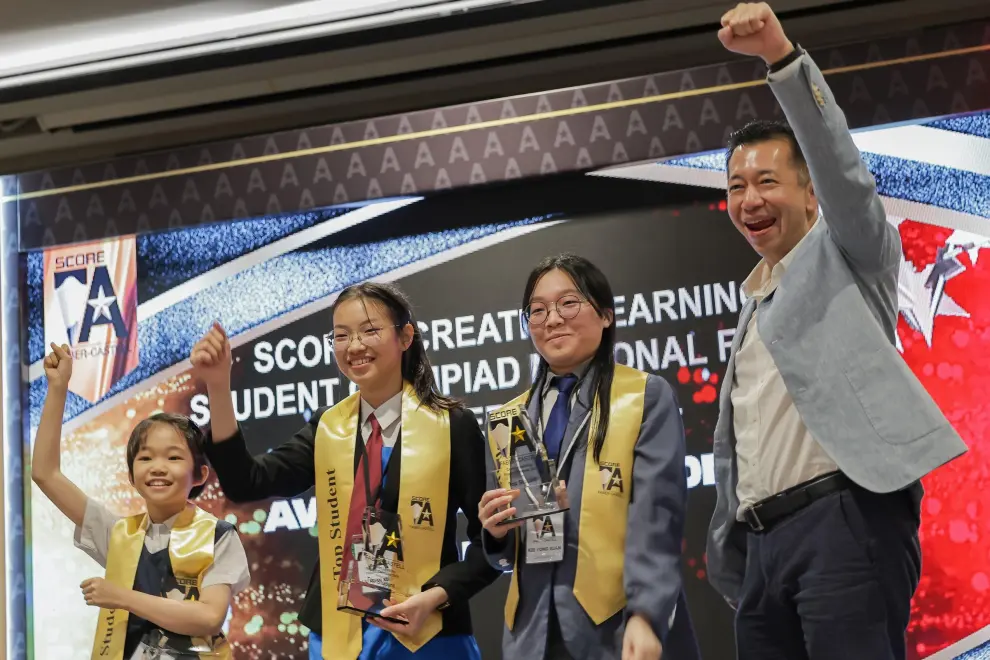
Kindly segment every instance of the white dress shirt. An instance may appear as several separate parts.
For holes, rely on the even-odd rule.
[[[398,437],[401,426],[402,393],[401,391],[375,409],[362,398],[361,403],[361,440],[367,442],[372,432],[372,427],[369,417],[374,414],[382,430],[383,445],[387,448],[393,448]]]
[[[837,470],[837,466],[813,437],[805,425],[766,346],[759,336],[757,309],[748,323],[743,341],[735,357],[735,370],[731,393],[738,474],[736,493],[740,504],[736,514],[739,520],[744,520],[743,512],[755,503],[819,476]],[[762,260],[742,285],[744,293],[760,302],[774,292],[798,249],[800,242],[772,269]]]

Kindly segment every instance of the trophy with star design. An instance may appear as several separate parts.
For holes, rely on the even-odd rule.
[[[362,533],[349,540],[351,544],[351,554],[342,570],[339,586],[337,609],[361,616],[376,617],[396,623],[405,624],[403,620],[390,617],[382,617],[381,612],[387,607],[407,599],[410,595],[401,593],[396,589],[396,576],[403,568],[403,558],[400,515],[376,508],[369,507],[365,513]]]
[[[495,465],[495,476],[499,487],[516,493],[510,506],[515,508],[515,514],[499,524],[505,524],[542,517],[567,510],[566,503],[558,499],[558,481],[555,462],[548,457],[547,451],[523,405],[519,404],[504,408],[490,415],[486,424],[490,449]]]

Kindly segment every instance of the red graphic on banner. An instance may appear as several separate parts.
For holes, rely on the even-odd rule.
[[[944,281],[944,294],[956,311],[947,314],[942,306],[935,305],[930,345],[922,332],[911,327],[902,311],[897,325],[906,361],[967,444],[970,452],[926,477],[921,536],[923,556],[922,579],[912,605],[912,617],[908,633],[910,659],[926,658],[990,624],[990,395],[990,250],[964,247],[955,257],[957,273]],[[919,274],[940,260],[940,248],[951,248],[952,230],[907,220],[899,225],[906,262]]]

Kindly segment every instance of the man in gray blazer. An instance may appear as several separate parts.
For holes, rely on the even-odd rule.
[[[896,287],[901,248],[898,232],[889,224],[874,185],[823,76],[809,56],[787,39],[774,13],[765,3],[740,4],[723,17],[719,38],[729,51],[763,58],[769,67],[769,83],[789,122],[752,123],[731,136],[727,164],[729,216],[763,259],[742,286],[748,300],[742,310],[720,396],[720,411],[714,439],[717,502],[707,545],[711,584],[736,608],[736,641],[739,660],[904,659],[911,598],[919,582],[921,560],[918,533],[923,476],[966,451],[966,447],[894,348],[897,313]]]

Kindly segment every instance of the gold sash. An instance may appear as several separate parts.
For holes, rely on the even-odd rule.
[[[177,579],[194,579],[199,587],[203,573],[214,561],[214,546],[217,518],[190,503],[176,520],[171,530],[168,548],[171,567]],[[120,519],[112,528],[107,558],[106,581],[127,589],[133,588],[138,564],[144,547],[148,518],[146,513]],[[124,609],[114,610],[100,609],[92,656],[94,660],[123,660],[129,613]],[[225,638],[221,637],[222,641],[215,646],[209,658],[230,659],[230,650]]]
[[[624,554],[631,483],[625,481],[632,476],[634,452],[643,418],[647,373],[616,364],[610,395],[610,421],[599,462],[595,462],[593,449],[590,443],[598,423],[599,407],[594,405],[588,437],[578,532],[578,555],[573,589],[575,597],[592,620],[599,625],[620,611],[626,604],[623,578]],[[518,568],[512,574],[505,610],[505,619],[509,630],[513,629],[519,597]],[[525,402],[525,394],[508,403],[503,409]],[[517,565],[519,561],[519,535],[517,532],[515,553]]]
[[[411,384],[406,382],[402,394],[399,511],[402,521],[403,570],[398,573],[394,587],[403,594],[416,594],[439,570],[447,512],[450,465],[450,425],[448,412],[437,413],[422,404]],[[355,445],[360,417],[360,392],[339,402],[320,419],[315,440],[315,462],[318,532],[321,579],[323,656],[324,660],[354,660],[360,655],[362,644],[362,618],[336,609],[348,514],[354,481]],[[405,647],[414,652],[431,640],[442,628],[442,614],[433,612],[417,636],[395,635]]]

